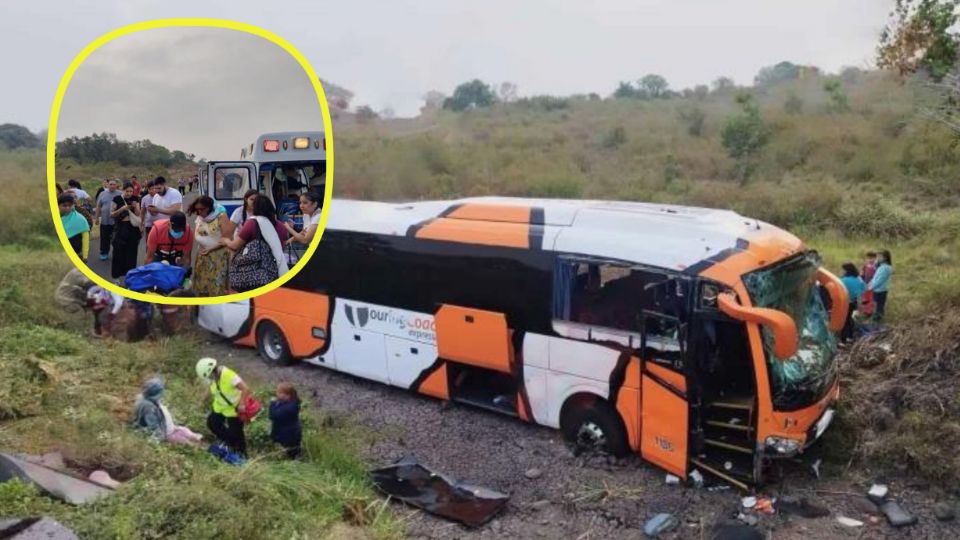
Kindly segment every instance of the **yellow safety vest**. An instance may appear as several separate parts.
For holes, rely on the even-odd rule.
[[[210,388],[213,398],[212,408],[214,412],[222,415],[226,417],[236,417],[238,414],[236,408],[241,398],[242,392],[231,384],[231,380],[238,375],[234,371],[226,367],[222,367],[219,381],[211,383]]]

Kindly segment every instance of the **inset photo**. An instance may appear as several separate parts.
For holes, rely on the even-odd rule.
[[[327,147],[330,134],[324,128],[325,102],[306,65],[279,44],[255,34],[228,28],[170,26],[137,31],[117,37],[89,53],[69,79],[56,120],[55,186],[56,206],[67,249],[76,255],[88,277],[106,280],[100,284],[120,294],[145,293],[160,301],[165,297],[221,297],[250,292],[285,280],[308,254],[314,239],[319,239],[327,182]]]

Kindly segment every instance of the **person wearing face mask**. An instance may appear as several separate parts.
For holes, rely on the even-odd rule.
[[[177,211],[172,214],[169,219],[164,219],[154,222],[147,240],[147,251],[144,264],[148,264],[152,262],[165,262],[185,268],[189,268],[191,264],[191,256],[194,239],[193,231],[186,222],[186,217],[183,212]]]

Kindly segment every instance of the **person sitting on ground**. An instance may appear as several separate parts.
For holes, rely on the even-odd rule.
[[[849,301],[848,311],[845,324],[840,335],[841,340],[845,342],[853,339],[854,335],[854,318],[853,316],[866,289],[866,285],[860,277],[856,267],[853,263],[849,262],[842,265],[843,273],[841,280],[845,287],[848,293]]]
[[[88,258],[90,239],[90,224],[85,217],[80,214],[76,209],[75,199],[73,195],[67,192],[61,195],[57,199],[63,227],[68,241],[75,252],[85,264]]]
[[[157,376],[146,381],[141,392],[137,397],[135,405],[133,426],[146,431],[158,440],[165,440],[171,443],[197,445],[202,441],[202,435],[196,433],[184,426],[176,425],[169,410],[162,401],[164,390],[164,381]]]
[[[269,409],[269,418],[271,422],[271,440],[279,444],[284,448],[286,455],[289,459],[295,459],[301,454],[302,428],[299,417],[300,409],[300,401],[297,393],[292,384],[284,382],[279,384],[276,390],[276,397],[271,401]]]

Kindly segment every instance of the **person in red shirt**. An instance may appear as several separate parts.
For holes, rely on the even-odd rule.
[[[139,183],[136,175],[131,175],[130,181],[133,187],[133,197],[139,197],[142,190],[142,185]]]
[[[168,220],[161,220],[154,222],[147,239],[147,250],[145,260],[145,264],[164,261],[186,268],[190,268],[194,236],[192,230],[186,222],[186,217],[183,212],[177,211],[172,214]]]

